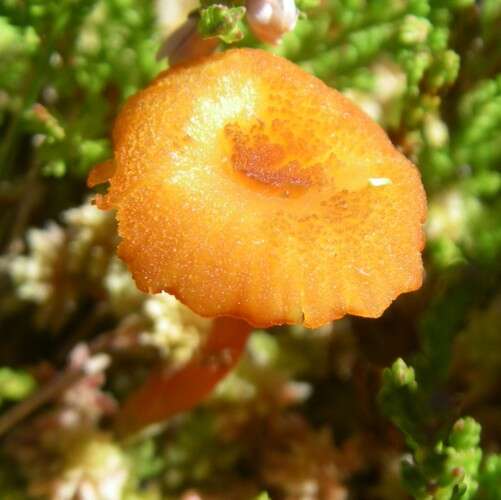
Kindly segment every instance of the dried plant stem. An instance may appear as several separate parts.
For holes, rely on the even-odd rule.
[[[7,251],[14,251],[19,238],[21,238],[30,220],[31,213],[40,201],[41,195],[43,190],[41,185],[38,181],[38,162],[34,161],[31,166],[27,174],[23,193],[18,203],[18,209],[14,220],[8,245]]]
[[[85,362],[80,366],[75,366],[70,364],[64,371],[58,374],[50,381],[33,394],[13,407],[0,417],[0,436],[4,435],[13,427],[26,418],[40,407],[50,402],[67,389],[90,374],[92,369],[92,375],[106,368],[107,364],[93,364],[92,368]],[[88,347],[89,356],[94,356],[107,350],[110,346],[110,342],[116,331],[112,330],[104,333],[97,337]]]
[[[43,405],[47,403],[86,375],[85,370],[72,368],[58,375],[45,386],[23,401],[12,408],[0,417],[0,436],[4,435],[13,427]]]

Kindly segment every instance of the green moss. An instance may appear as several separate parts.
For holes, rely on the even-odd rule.
[[[383,126],[393,142],[419,167],[429,200],[424,290],[398,301],[381,319],[337,322],[332,329],[311,332],[287,327],[254,333],[241,366],[202,407],[137,437],[133,444],[109,437],[109,445],[129,464],[125,500],[175,498],[192,489],[211,498],[283,498],[298,478],[310,478],[299,486],[321,498],[333,491],[359,498],[402,498],[400,479],[409,495],[419,499],[501,499],[501,457],[490,452],[500,449],[498,366],[501,235],[501,0],[439,0],[298,0],[301,15],[295,28],[276,47],[258,43],[246,24],[244,2],[205,0],[197,10],[199,33],[221,38],[221,51],[232,45],[260,47],[290,59],[355,100]],[[27,227],[47,225],[88,194],[83,179],[91,166],[109,157],[111,124],[123,101],[155,76],[166,64],[155,57],[161,38],[153,0],[5,0],[0,3],[0,240],[0,316],[3,338],[0,396],[4,411],[38,389],[30,373],[38,373],[43,384],[66,366],[65,354],[77,341],[90,342],[104,331],[121,331],[119,355],[105,376],[106,387],[120,399],[160,359],[175,364],[175,356],[145,342],[142,300],[122,268],[111,257],[117,238],[111,224],[100,226],[80,208],[82,220],[63,229],[54,226],[28,231]],[[47,462],[54,471],[64,459],[70,433],[61,414],[68,416],[68,399],[83,388],[76,386],[13,429],[1,445],[0,498],[15,499],[36,498],[37,474]],[[304,438],[306,427],[330,429],[334,437],[312,451]],[[314,456],[313,464],[291,461],[287,470],[282,452],[269,443],[285,443],[295,457]],[[110,420],[89,417],[85,424],[99,434],[110,428]],[[102,396],[89,381],[86,394],[94,404]],[[43,428],[61,444],[49,449]],[[55,474],[43,488],[55,488],[63,478]],[[170,334],[168,313],[156,319]],[[302,425],[281,426],[287,418]],[[378,342],[382,346],[375,355],[370,349]],[[400,462],[398,472],[390,464]],[[311,405],[302,404],[311,395]]]

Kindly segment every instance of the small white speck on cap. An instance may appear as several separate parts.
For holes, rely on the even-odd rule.
[[[384,177],[381,177],[377,178],[369,178],[368,181],[371,186],[375,187],[379,187],[392,184],[392,183],[391,179]]]

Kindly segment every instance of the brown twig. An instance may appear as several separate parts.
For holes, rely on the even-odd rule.
[[[79,366],[75,366],[70,363],[68,367],[36,392],[10,409],[0,417],[0,436],[4,435],[13,427],[26,418],[40,407],[48,403],[70,387],[91,373],[104,370],[106,365],[91,369],[87,363],[83,363]],[[116,331],[116,329],[102,334],[93,341],[88,347],[89,356],[93,356],[106,350]]]
[[[38,162],[34,161],[27,174],[24,191],[18,203],[19,208],[18,209],[13,224],[7,250],[10,251],[15,251],[16,244],[21,237],[30,219],[30,217],[34,209],[40,200],[42,192],[42,187],[38,180]]]
[[[73,368],[58,375],[46,385],[29,397],[13,407],[0,417],[0,436],[4,435],[13,427],[43,405],[47,403],[86,375],[85,370]]]

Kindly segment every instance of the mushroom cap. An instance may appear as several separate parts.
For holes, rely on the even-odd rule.
[[[90,185],[110,180],[108,193],[95,199],[100,209],[116,208],[121,240],[118,252],[131,271],[140,290],[151,293],[168,291],[201,316],[230,316],[244,319],[255,326],[302,323],[313,328],[348,314],[378,318],[398,295],[419,288],[422,282],[423,225],[426,209],[426,199],[417,168],[393,147],[383,130],[344,96],[289,61],[261,50],[235,49],[166,70],[145,89],[129,99],[117,119],[113,132],[114,160],[98,167],[89,176]]]

